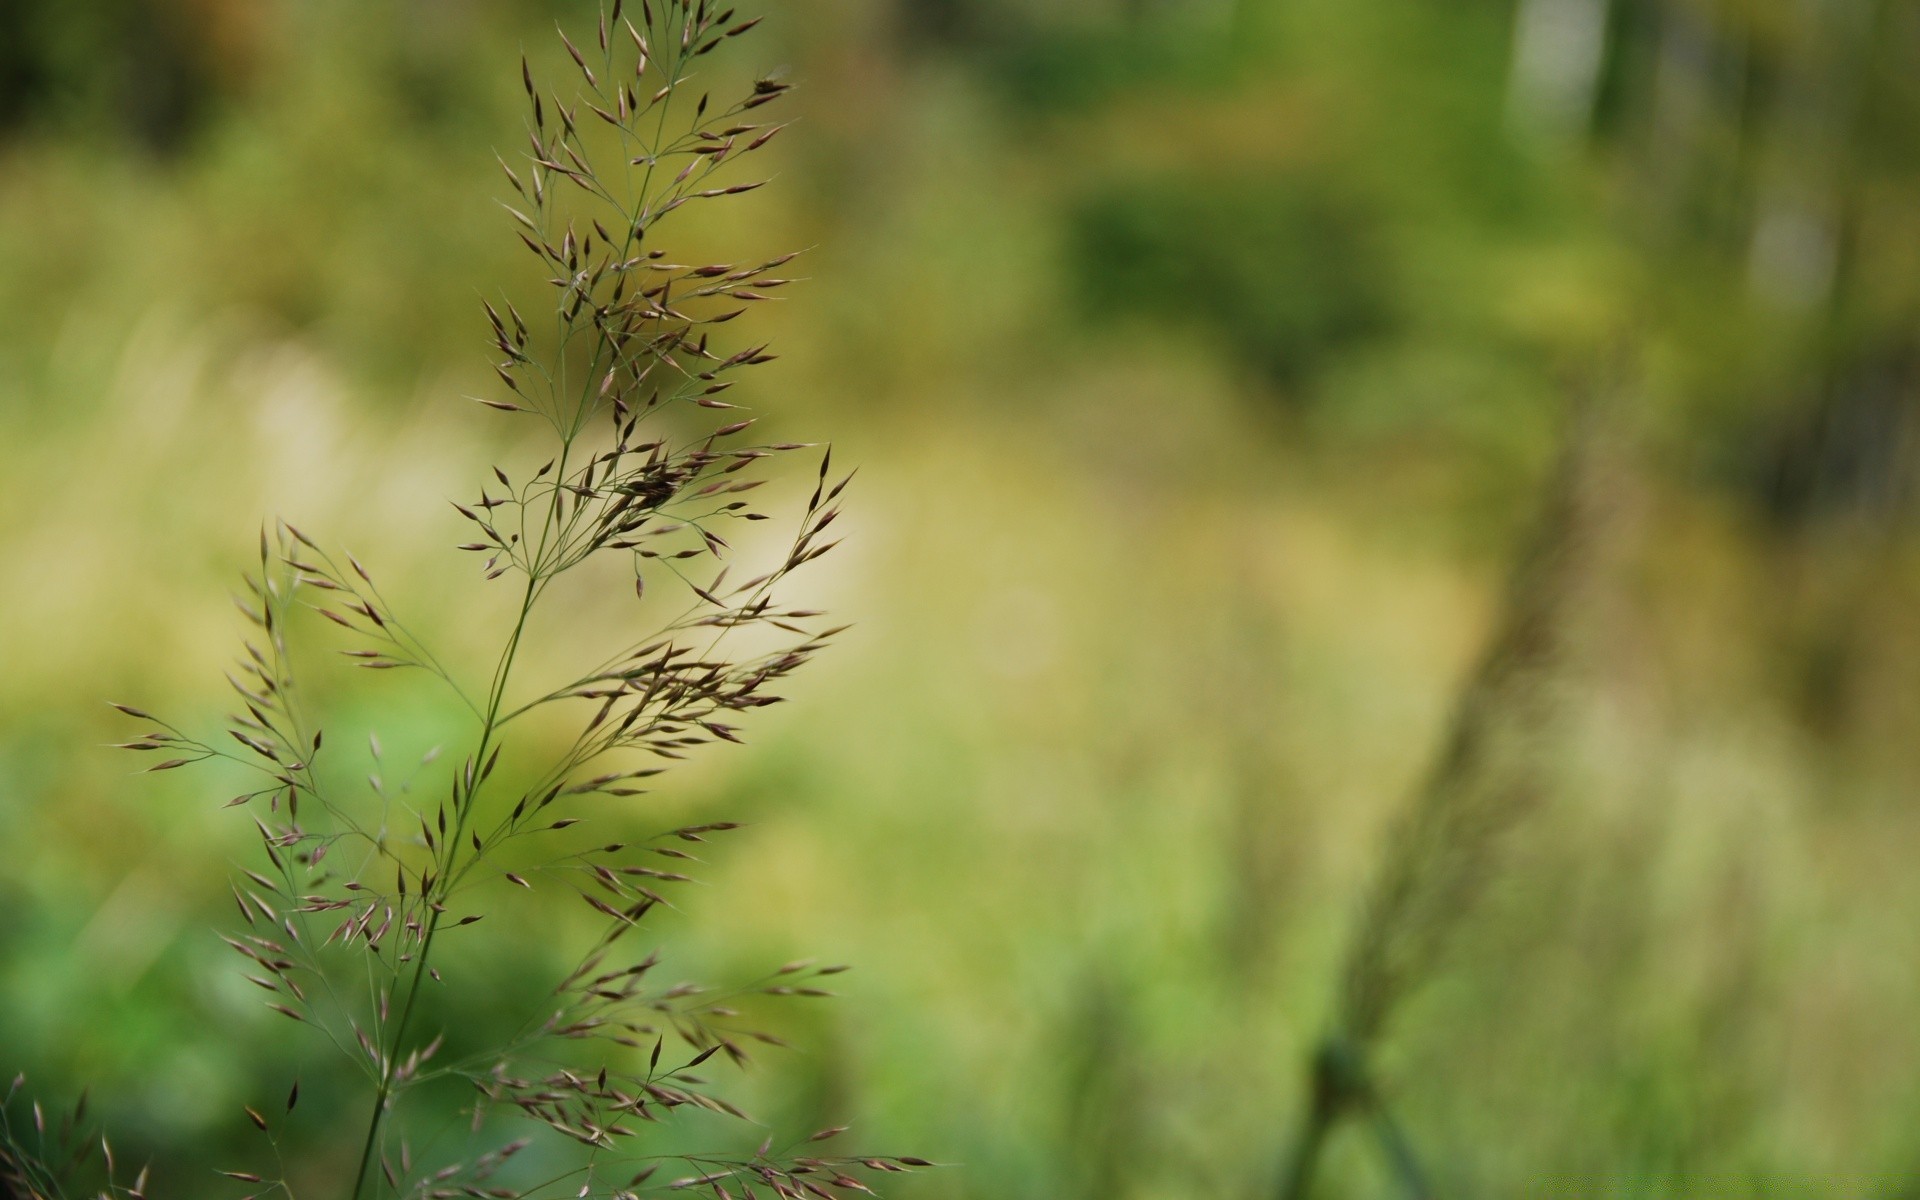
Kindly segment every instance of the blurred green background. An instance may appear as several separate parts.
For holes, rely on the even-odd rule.
[[[1383,832],[1433,759],[1547,471],[1569,393],[1604,390],[1627,428],[1618,526],[1552,798],[1513,838],[1485,901],[1380,1050],[1379,1081],[1445,1195],[1920,1196],[1920,568],[1914,526],[1920,423],[1920,7],[1888,0],[815,0],[773,4],[733,69],[785,69],[799,123],[766,151],[776,182],[691,231],[741,258],[806,246],[805,282],[755,318],[782,358],[737,392],[784,436],[827,440],[860,469],[840,549],[806,586],[856,627],[750,735],[674,776],[646,814],[749,820],[663,934],[684,973],[739,977],[803,953],[857,964],[838,999],[772,1017],[798,1048],[766,1059],[736,1090],[779,1129],[853,1122],[860,1144],[961,1165],[897,1182],[897,1197],[1181,1198],[1269,1193]],[[157,1195],[214,1195],[203,1171],[244,1158],[252,1135],[238,1112],[306,1079],[319,1165],[353,1153],[365,1097],[257,1003],[214,934],[231,916],[223,875],[256,850],[215,784],[186,772],[133,778],[109,698],[216,723],[239,620],[225,604],[267,515],[350,545],[430,627],[468,637],[470,573],[447,497],[470,494],[516,428],[459,399],[491,384],[478,294],[528,282],[492,153],[519,145],[519,49],[558,77],[552,21],[592,24],[577,0],[0,0],[0,1062],[54,1102],[90,1086],[124,1159],[155,1158]],[[525,960],[476,965],[445,1019],[468,1027],[534,993],[548,941],[530,920]],[[433,718],[341,684],[345,717],[415,755],[440,736]],[[1319,1195],[1373,1197],[1393,1187],[1363,1133],[1333,1143]],[[632,619],[618,595],[581,601],[580,627]]]

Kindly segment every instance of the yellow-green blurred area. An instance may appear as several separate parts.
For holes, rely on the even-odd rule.
[[[778,437],[829,442],[853,466],[843,546],[802,573],[796,595],[856,624],[746,735],[592,817],[621,832],[739,819],[656,934],[675,978],[744,979],[798,956],[856,964],[834,998],[773,1005],[765,1020],[790,1041],[727,1086],[780,1139],[851,1122],[847,1143],[954,1165],[895,1181],[893,1196],[1110,1200],[1271,1195],[1384,834],[1442,747],[1455,698],[1487,636],[1573,394],[1601,394],[1622,431],[1613,535],[1549,797],[1511,834],[1441,968],[1396,1016],[1374,1064],[1378,1085],[1442,1195],[1920,1195],[1920,571],[1914,527],[1920,431],[1920,8],[1894,0],[770,0],[766,23],[713,58],[723,80],[779,70],[794,125],[762,153],[773,185],[663,227],[664,244],[732,262],[803,248],[797,283],[726,332],[781,356],[731,392]],[[271,517],[353,551],[455,660],[498,644],[502,618],[448,503],[536,453],[532,425],[462,398],[497,395],[480,296],[539,297],[543,278],[496,201],[524,143],[518,59],[570,89],[553,21],[592,34],[585,0],[0,0],[0,1064],[53,1106],[88,1088],[124,1162],[153,1158],[155,1196],[240,1195],[210,1171],[260,1157],[240,1106],[269,1107],[302,1078],[297,1178],[344,1177],[370,1100],[331,1045],[268,1012],[217,935],[236,921],[225,879],[260,849],[218,772],[137,775],[115,699],[217,730],[243,625],[227,602]],[[591,912],[507,898],[453,955],[432,1016],[470,1049],[537,1006]],[[319,627],[312,658],[342,770],[406,776],[427,749],[468,735],[416,682],[328,666]],[[535,630],[537,676],[638,637],[654,612],[621,581],[569,593]],[[1336,1131],[1316,1196],[1396,1195],[1369,1130]],[[422,793],[444,791],[451,756],[421,770]],[[699,1124],[673,1138],[760,1139]]]

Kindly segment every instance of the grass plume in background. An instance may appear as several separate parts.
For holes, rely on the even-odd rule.
[[[444,658],[383,593],[361,561],[283,522],[263,532],[241,608],[254,631],[230,680],[242,706],[220,738],[205,737],[131,706],[115,706],[148,726],[123,748],[161,756],[154,772],[213,762],[253,780],[227,802],[254,817],[262,860],[233,880],[232,899],[244,926],[226,939],[276,1012],[335,1045],[363,1076],[369,1113],[351,1176],[317,1184],[337,1196],[628,1196],[698,1187],[715,1195],[833,1196],[870,1189],[856,1177],[928,1164],[917,1158],[819,1156],[764,1140],[756,1151],[662,1149],[653,1128],[698,1111],[747,1118],[695,1070],[718,1056],[745,1065],[752,1042],[782,1044],[741,1010],[751,996],[827,996],[819,981],[845,968],[792,962],[741,988],[659,982],[659,954],[631,951],[637,932],[697,861],[694,850],[737,823],[686,824],[637,841],[607,841],[596,807],[645,794],[643,783],[703,744],[740,741],[738,717],[781,700],[774,689],[839,632],[777,595],[789,574],[825,553],[843,487],[824,451],[794,532],[763,572],[733,579],[735,531],[772,518],[749,497],[800,444],[748,442],[755,421],[722,397],[744,369],[771,360],[763,344],[722,351],[711,338],[779,286],[791,253],[760,263],[675,263],[660,242],[659,225],[677,209],[754,190],[765,180],[717,177],[780,132],[759,115],[788,85],[762,77],[730,104],[694,92],[695,64],[757,24],[702,0],[615,1],[584,50],[560,34],[585,88],[572,96],[541,90],[523,59],[529,142],[518,166],[500,163],[518,198],[506,208],[551,285],[551,308],[530,320],[509,300],[485,304],[506,397],[480,402],[541,426],[547,461],[515,475],[496,465],[473,501],[458,505],[487,590],[511,589],[498,652],[478,665]],[[488,988],[488,979],[443,972],[446,941],[506,903],[590,907],[602,930],[540,1010],[509,1035],[452,1053],[447,1031],[429,1026],[423,997],[437,987]],[[429,752],[402,785],[388,782],[375,734],[374,774],[360,779],[325,733],[329,714],[311,698],[304,647],[331,624],[347,631],[346,659],[360,669],[424,673],[467,715],[468,748],[446,764]],[[608,587],[615,562],[642,604],[653,587],[685,587],[685,607],[658,626],[607,630],[604,660],[537,683],[547,664],[528,648],[536,617],[566,604],[563,582]],[[580,1147],[559,1169],[515,1170],[533,1139],[517,1138],[453,1156],[417,1152],[407,1104],[417,1089],[464,1084],[476,1139],[504,1112],[531,1118]],[[271,1148],[261,1163],[221,1172],[259,1195],[297,1193],[280,1150],[300,1098],[293,1079],[281,1110],[245,1109]],[[65,1194],[45,1144],[33,1153],[3,1125],[9,1186],[33,1196]],[[109,1152],[103,1194],[138,1197],[146,1184],[116,1181]]]
[[[1379,1093],[1371,1064],[1397,1010],[1441,967],[1448,942],[1499,875],[1501,842],[1549,796],[1558,748],[1555,744],[1579,607],[1592,582],[1608,498],[1600,473],[1604,451],[1600,406],[1588,401],[1571,413],[1559,462],[1550,478],[1535,527],[1513,571],[1497,628],[1458,697],[1446,742],[1422,785],[1389,834],[1340,975],[1332,1028],[1315,1049],[1307,1071],[1307,1099],[1277,1193],[1281,1200],[1300,1200],[1310,1194],[1327,1135],[1351,1116],[1370,1120],[1392,1172],[1414,1200],[1434,1194],[1426,1169]]]

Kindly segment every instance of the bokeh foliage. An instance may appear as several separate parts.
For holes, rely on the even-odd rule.
[[[1920,411],[1920,15],[1896,0],[1810,5],[1784,0],[824,0],[772,8],[754,68],[784,68],[805,119],[769,148],[781,180],[694,233],[746,256],[810,244],[806,283],[764,320],[782,358],[761,377],[775,429],[865,464],[821,598],[862,625],[728,761],[679,772],[644,814],[752,820],[674,935],[690,973],[721,974],[807,953],[858,963],[841,1000],[790,1019],[798,1051],[745,1084],[763,1110],[964,1165],[899,1184],[899,1196],[1209,1196],[1262,1190],[1276,1167],[1382,832],[1439,747],[1453,697],[1486,636],[1570,390],[1606,388],[1625,415],[1634,468],[1615,483],[1625,515],[1553,800],[1519,834],[1445,969],[1402,1014],[1377,1072],[1448,1194],[1901,1195],[1915,1180],[1916,819],[1915,420]],[[238,1111],[302,1071],[310,1112],[345,1089],[247,997],[214,937],[225,867],[249,835],[187,781],[126,779],[106,698],[218,716],[229,590],[265,513],[334,531],[458,644],[485,626],[447,579],[467,462],[515,447],[460,400],[490,379],[477,293],[524,286],[491,152],[517,144],[515,62],[573,0],[32,0],[0,6],[0,459],[0,1057],[54,1098],[90,1085],[119,1145],[182,1184],[249,1133]],[[1324,1195],[1378,1195],[1390,1182],[1362,1137],[1331,1146]],[[503,962],[497,991],[460,998],[476,1017],[514,1009],[534,972]],[[397,759],[448,736],[425,711],[413,727],[379,729]]]

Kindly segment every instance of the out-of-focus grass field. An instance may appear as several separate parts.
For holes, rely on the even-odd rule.
[[[1378,1076],[1445,1195],[1920,1195],[1920,571],[1913,526],[1920,400],[1920,22],[1897,0],[1816,6],[1780,0],[1109,0],[819,0],[776,5],[730,71],[785,67],[799,123],[768,149],[776,183],[682,231],[739,259],[805,246],[804,283],[753,317],[782,357],[737,392],[782,437],[829,440],[859,472],[839,549],[805,587],[857,627],[734,747],[675,773],[631,820],[749,820],[667,928],[678,963],[724,977],[804,954],[856,963],[838,1000],[778,1010],[797,1050],[768,1057],[737,1091],[785,1129],[853,1122],[862,1143],[961,1165],[898,1182],[898,1197],[1167,1198],[1259,1195],[1271,1188],[1381,835],[1436,753],[1549,464],[1569,392],[1605,390],[1627,429],[1616,526],[1552,797],[1516,834],[1444,969],[1395,1020]],[[109,699],[217,721],[240,621],[225,602],[270,515],[347,544],[453,646],[488,634],[449,499],[515,453],[512,424],[460,398],[492,386],[478,295],[530,284],[491,152],[518,147],[518,49],[558,72],[551,20],[592,21],[572,0],[18,0],[0,10],[0,1058],[53,1101],[90,1087],[124,1157],[155,1156],[156,1194],[215,1195],[203,1172],[249,1143],[240,1105],[279,1095],[297,1070],[351,1152],[362,1094],[256,1002],[222,945],[228,865],[254,852],[251,828],[190,772],[132,777]],[[1319,1195],[1390,1194],[1364,1133],[1335,1140]],[[633,616],[618,589],[544,631],[556,655]],[[443,736],[428,709],[379,718],[396,759]],[[539,977],[546,930],[523,929],[529,960],[495,963],[502,998]],[[367,722],[383,690],[349,680],[337,700]],[[483,1015],[508,1002],[481,989],[447,1003]]]

